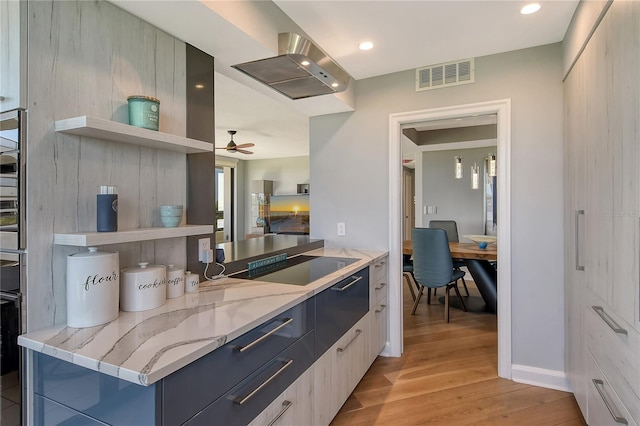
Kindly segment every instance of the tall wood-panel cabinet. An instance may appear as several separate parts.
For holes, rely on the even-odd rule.
[[[640,424],[640,267],[640,61],[640,2],[614,1],[609,8],[565,81],[565,245],[566,353],[567,375],[579,405],[590,425]]]

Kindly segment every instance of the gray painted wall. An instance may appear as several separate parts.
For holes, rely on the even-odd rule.
[[[484,199],[483,182],[484,168],[483,163],[488,154],[496,151],[495,147],[426,152],[422,153],[423,204],[437,207],[436,214],[424,214],[424,209],[420,208],[419,212],[422,216],[423,227],[429,227],[429,220],[456,220],[460,241],[471,242],[463,238],[463,235],[484,234]],[[463,159],[463,179],[456,179],[454,173],[454,159],[455,155],[461,155]],[[478,189],[471,189],[471,167],[474,163],[478,164],[480,177]]]
[[[310,169],[312,178],[311,219],[312,237],[325,238],[325,246],[378,249],[388,250],[388,206],[389,202],[388,155],[389,114],[510,98],[512,107],[512,156],[504,161],[511,161],[512,270],[512,363],[558,371],[564,371],[563,264],[562,200],[563,158],[562,148],[563,124],[562,50],[560,43],[544,46],[477,58],[474,84],[420,92],[414,91],[415,72],[411,70],[363,80],[356,82],[356,111],[311,118],[310,123]],[[336,236],[336,222],[346,222],[347,235],[343,237]]]

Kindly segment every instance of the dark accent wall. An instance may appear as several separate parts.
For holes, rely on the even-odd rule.
[[[214,58],[187,43],[186,48],[186,82],[187,86],[186,95],[186,137],[194,139],[214,143],[215,127],[214,94]],[[187,154],[187,224],[210,224],[215,223],[215,156],[213,151],[209,153]],[[207,237],[211,238],[211,247],[215,247],[215,233],[206,235],[187,237],[187,269],[203,277],[204,265],[198,261],[198,239]]]

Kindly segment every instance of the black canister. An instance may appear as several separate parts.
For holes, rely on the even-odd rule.
[[[97,232],[112,232],[117,231],[117,215],[118,205],[117,186],[100,185],[99,188],[99,193],[97,196]]]

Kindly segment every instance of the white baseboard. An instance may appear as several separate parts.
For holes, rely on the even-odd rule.
[[[571,391],[568,381],[564,372],[514,364],[512,366],[512,380],[516,382],[553,389],[562,391],[571,392]]]

